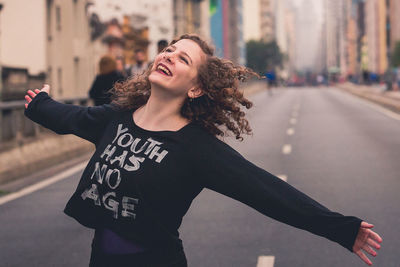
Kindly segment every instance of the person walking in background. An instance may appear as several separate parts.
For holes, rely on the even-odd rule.
[[[157,46],[158,54],[162,52],[168,45],[168,42],[164,39],[160,40],[159,40],[157,44]]]
[[[146,57],[143,49],[136,49],[134,52],[134,64],[126,66],[125,68],[125,72],[128,78],[129,77],[141,74],[145,72],[148,67],[148,63],[146,61]]]
[[[253,132],[241,108],[251,109],[252,104],[239,89],[239,83],[258,75],[248,68],[236,65],[231,61],[214,57],[212,48],[198,36],[186,34],[174,40],[156,57],[154,62],[143,75],[132,76],[127,81],[114,85],[112,104],[95,107],[85,107],[63,104],[53,100],[48,94],[51,87],[45,85],[42,90],[29,90],[26,96],[25,115],[34,121],[60,134],[74,134],[92,142],[96,145],[96,150],[84,171],[75,192],[67,203],[64,212],[85,226],[95,230],[90,261],[90,267],[114,266],[157,267],[187,267],[187,261],[178,229],[192,202],[205,187],[237,200],[276,220],[334,241],[360,257],[366,264],[373,265],[364,252],[376,256],[374,249],[380,249],[381,236],[371,230],[374,226],[354,216],[346,216],[330,210],[274,175],[250,162],[218,137],[224,137],[229,131],[237,140],[243,140],[242,135]]]
[[[111,93],[108,91],[113,88],[114,84],[119,81],[123,81],[125,78],[117,69],[117,63],[113,57],[106,55],[101,58],[99,64],[99,73],[93,82],[91,87],[89,91],[89,97],[94,101],[94,105],[97,106],[105,104],[109,104],[111,101]]]

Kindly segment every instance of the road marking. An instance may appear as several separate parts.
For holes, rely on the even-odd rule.
[[[287,130],[287,135],[293,135],[295,131],[294,132],[294,128],[290,128],[288,129]]]
[[[277,175],[277,177],[286,182],[287,182],[287,175],[281,174],[279,175]]]
[[[282,153],[285,154],[290,154],[292,150],[292,148],[290,144],[285,144],[282,148]]]
[[[274,265],[275,257],[273,256],[259,256],[258,259],[257,263],[257,267],[273,267]]]
[[[297,123],[297,119],[295,118],[291,118],[290,121],[291,124],[295,125]]]
[[[399,114],[388,109],[371,102],[366,102],[368,101],[363,99],[365,104],[369,106],[379,112],[382,113],[387,116],[393,119],[398,120],[400,121],[400,116]]]
[[[370,100],[365,99],[347,92],[347,93],[340,91],[338,92],[343,92],[345,95],[355,97],[353,98],[357,99],[362,103],[391,118],[400,121],[400,114],[397,113],[390,110],[390,109],[380,106],[380,105],[373,102],[370,102]]]
[[[62,180],[84,169],[87,164],[87,162],[86,162],[79,164],[72,167],[47,179],[32,185],[24,188],[16,192],[5,195],[7,196],[0,197],[0,205],[1,205],[13,200],[29,194],[48,186],[54,183]]]

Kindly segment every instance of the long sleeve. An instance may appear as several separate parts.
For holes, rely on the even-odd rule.
[[[350,216],[344,216],[338,212],[333,212],[282,180],[248,161],[237,152],[227,145],[216,139],[201,147],[201,156],[197,160],[200,179],[205,187],[237,200],[255,209],[265,215],[286,224],[308,231],[317,235],[325,237],[340,244],[352,252],[352,248],[362,220],[356,217]]]
[[[116,108],[111,105],[105,105],[93,107],[86,107],[60,103],[54,100],[45,92],[39,92],[29,104],[27,109],[25,111],[25,116],[37,123],[59,134],[73,134],[96,144],[102,133],[107,123],[116,112]]]

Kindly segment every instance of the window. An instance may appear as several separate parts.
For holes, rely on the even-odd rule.
[[[58,31],[61,31],[61,10],[60,6],[57,6],[56,9],[56,26]]]
[[[60,66],[57,71],[58,88],[59,97],[60,96],[61,96],[63,91],[62,88],[62,70]]]

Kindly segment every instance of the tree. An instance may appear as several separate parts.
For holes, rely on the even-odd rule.
[[[267,71],[277,70],[275,68],[282,67],[284,56],[281,52],[276,42],[275,41],[267,42],[251,40],[246,43],[247,56],[246,54],[247,60],[247,66],[255,71],[260,74],[264,74]]]
[[[393,66],[398,67],[400,67],[400,41],[396,42],[396,43],[392,59]]]

